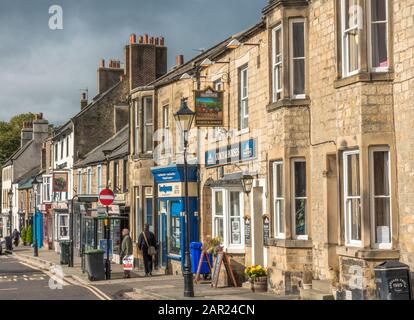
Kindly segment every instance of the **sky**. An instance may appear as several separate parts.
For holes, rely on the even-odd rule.
[[[43,112],[45,118],[57,125],[64,123],[80,110],[79,99],[82,89],[88,88],[90,97],[96,96],[96,72],[101,58],[123,60],[123,48],[128,43],[131,32],[139,35],[147,33],[151,36],[164,36],[168,50],[169,67],[174,66],[176,54],[184,54],[186,62],[197,53],[197,49],[208,48],[224,39],[253,25],[260,20],[261,10],[266,4],[268,0],[100,0],[0,0],[0,121],[7,121],[14,115],[26,112],[38,113]],[[53,14],[49,14],[49,8],[54,5],[62,6],[63,29],[49,29],[49,20]]]

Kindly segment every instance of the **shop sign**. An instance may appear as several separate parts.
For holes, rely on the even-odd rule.
[[[174,166],[160,167],[155,167],[150,169],[154,177],[156,183],[161,183],[184,182],[184,165],[172,165]],[[197,181],[197,166],[189,165],[188,168],[188,181],[191,182]]]
[[[159,184],[158,187],[158,192],[160,197],[177,197],[181,196],[182,192],[181,183],[169,183],[167,184]]]
[[[211,166],[228,164],[230,163],[242,161],[248,161],[256,158],[257,152],[257,139],[249,139],[249,140],[233,144],[213,150],[206,151],[205,156],[205,164],[207,167]]]
[[[251,245],[251,218],[249,217],[245,217],[245,244],[247,245]]]
[[[68,192],[68,173],[54,173],[53,176],[52,188],[52,192]]]
[[[196,114],[195,118],[196,126],[201,127],[216,127],[223,126],[223,91],[216,91],[210,87],[203,91],[195,91],[195,110]]]

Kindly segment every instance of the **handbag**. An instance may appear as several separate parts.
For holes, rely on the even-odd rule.
[[[145,232],[142,232],[148,249],[148,255],[155,256],[157,253],[156,248],[154,246],[150,246],[147,239]]]

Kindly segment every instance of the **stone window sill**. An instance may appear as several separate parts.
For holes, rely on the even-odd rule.
[[[336,89],[340,88],[357,83],[361,82],[365,82],[388,81],[393,81],[394,79],[394,75],[393,71],[390,71],[386,72],[362,72],[348,77],[336,79],[334,83],[334,88]]]
[[[308,249],[312,248],[312,240],[304,240],[284,239],[277,239],[273,238],[269,240],[269,244],[270,246],[286,248],[304,248]]]
[[[153,157],[152,153],[148,153],[144,154],[145,153],[141,153],[138,155],[135,154],[133,157],[133,160],[140,160],[144,159],[142,160],[152,159]]]
[[[341,256],[364,259],[365,260],[379,260],[396,259],[400,259],[400,254],[399,250],[388,249],[382,250],[384,249],[371,249],[351,247],[341,246],[337,246],[336,253]]]
[[[270,104],[266,107],[268,113],[279,109],[285,107],[305,106],[309,106],[310,102],[310,100],[308,97],[304,99],[283,99],[276,102],[274,102]]]

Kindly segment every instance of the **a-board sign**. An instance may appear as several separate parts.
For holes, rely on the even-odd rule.
[[[211,285],[217,288],[220,271],[222,264],[224,264],[227,274],[231,280],[233,286],[237,288],[237,283],[235,279],[234,275],[230,262],[229,258],[225,252],[219,252],[216,257],[215,262],[214,260],[212,275],[211,277],[212,281]]]
[[[269,217],[265,216],[263,219],[263,238],[264,244],[265,246],[269,246],[270,232],[270,221]]]

